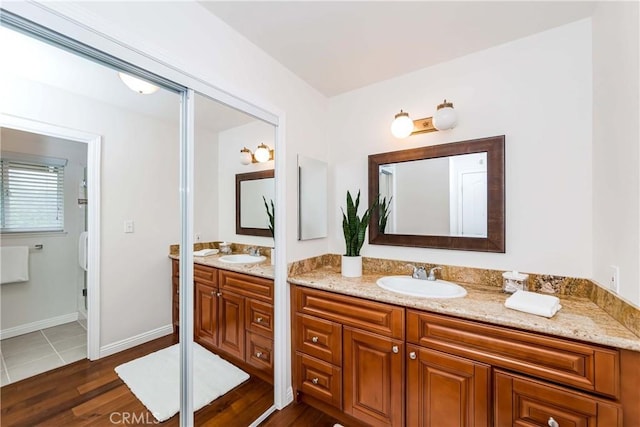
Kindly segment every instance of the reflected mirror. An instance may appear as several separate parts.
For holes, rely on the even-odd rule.
[[[328,166],[326,162],[299,155],[298,158],[298,240],[308,240],[327,237],[327,184]]]
[[[373,244],[441,248],[493,252],[504,252],[504,136],[487,138],[373,155],[369,156],[369,200],[379,199],[379,207],[374,211],[368,239]]]
[[[236,174],[236,234],[271,237],[271,233],[268,227],[269,219],[264,202],[266,201],[269,206],[275,198],[275,192],[274,169],[264,171]]]

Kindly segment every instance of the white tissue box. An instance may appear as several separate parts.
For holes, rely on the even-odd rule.
[[[505,301],[505,306],[508,308],[541,316],[549,318],[554,316],[562,307],[558,298],[554,296],[540,294],[532,292],[518,290]]]

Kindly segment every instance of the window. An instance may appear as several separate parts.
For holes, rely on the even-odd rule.
[[[0,172],[1,176],[0,185],[1,194],[0,201],[1,233],[24,232],[35,232],[64,231],[64,164],[50,164],[44,161],[40,162],[29,160],[15,160],[3,157],[0,161]]]

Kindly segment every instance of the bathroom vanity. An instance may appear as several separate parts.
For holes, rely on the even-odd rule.
[[[377,287],[373,277],[343,280],[337,272],[326,270],[290,277],[293,319],[292,352],[295,397],[352,425],[393,426],[591,426],[640,426],[638,404],[640,397],[640,340],[610,318],[598,318],[597,305],[582,301],[566,301],[564,311],[551,320],[503,308],[504,295],[497,290],[468,287],[469,295],[456,301],[401,297]],[[604,325],[588,336],[589,320],[594,324],[601,319]]]
[[[194,340],[204,347],[229,359],[241,368],[251,372],[268,382],[273,384],[273,279],[257,276],[194,262]],[[179,260],[172,259],[173,304],[173,332],[177,334],[179,322]],[[217,264],[216,257],[208,257],[210,264]]]

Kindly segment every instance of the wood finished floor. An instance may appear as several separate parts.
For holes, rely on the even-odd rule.
[[[169,346],[176,343],[171,335],[93,362],[83,360],[0,388],[0,423],[1,427],[18,426],[30,427],[37,426],[101,426],[154,424],[155,420],[152,416],[114,372],[114,368],[123,363]],[[248,381],[196,412],[195,423],[199,426],[216,426],[243,427],[248,425],[273,404],[273,387],[269,384],[253,376]],[[179,419],[177,415],[160,425],[165,426],[179,426]],[[121,414],[134,414],[138,422],[125,422]],[[307,424],[271,424],[271,426],[303,425]],[[320,427],[325,424],[308,424]]]

